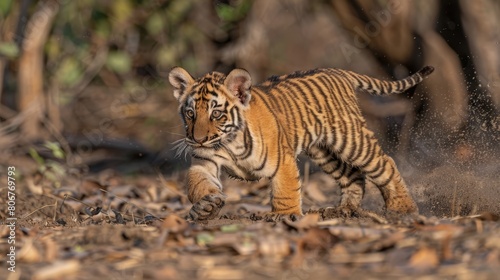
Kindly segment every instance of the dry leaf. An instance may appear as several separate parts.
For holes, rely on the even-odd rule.
[[[34,263],[42,261],[42,256],[38,248],[35,247],[34,240],[33,238],[26,238],[24,243],[18,255],[19,256],[19,260],[28,263]]]
[[[100,189],[106,189],[106,187],[102,185],[98,182],[94,180],[86,179],[87,180],[83,180],[79,188],[80,192],[85,195],[88,196],[94,195],[100,193]]]
[[[477,217],[477,218],[483,221],[494,221],[492,222],[498,221],[500,220],[500,216],[494,213],[490,212],[486,212],[481,214]]]
[[[500,236],[491,236],[487,238],[484,245],[485,248],[498,249],[500,249]]]
[[[59,247],[57,243],[53,240],[51,235],[47,235],[42,238],[41,239],[45,247],[45,256],[44,261],[51,262],[55,261],[58,255]]]
[[[159,279],[163,280],[164,279],[168,280],[173,279],[171,280],[180,279],[180,277],[178,273],[177,274],[177,269],[173,266],[168,265],[164,267],[154,271],[153,274],[153,278],[155,279]]]
[[[330,234],[328,230],[315,227],[308,229],[305,235],[298,239],[295,253],[290,261],[289,265],[294,268],[300,267],[302,265],[304,257],[304,250],[325,250],[331,247],[336,240],[336,238]]]
[[[198,274],[198,279],[203,279],[232,280],[244,279],[246,278],[244,273],[242,270],[224,266],[218,266],[209,268],[203,269],[201,269]]]
[[[162,230],[167,230],[172,233],[179,233],[184,231],[188,226],[188,224],[185,219],[183,219],[175,214],[171,214],[165,218],[161,226]]]
[[[327,202],[328,199],[327,198],[319,188],[319,186],[318,182],[314,181],[312,182],[310,182],[305,189],[305,194],[315,201],[320,202],[320,203]]]
[[[426,232],[430,233],[431,237],[434,239],[446,239],[446,238],[459,236],[464,232],[464,228],[456,225],[450,224],[442,224],[427,226],[421,226],[417,224],[415,228],[424,232]]]
[[[75,260],[69,260],[67,261],[61,261],[45,267],[43,267],[35,272],[32,279],[36,280],[53,279],[63,279],[72,274],[76,274],[80,269],[80,265],[79,261]]]
[[[372,239],[378,239],[390,232],[386,230],[375,229],[371,228],[355,227],[339,226],[335,226],[333,227],[329,227],[328,229],[332,235],[336,236],[343,240],[349,240]]]
[[[486,258],[486,261],[489,265],[498,267],[500,264],[500,252],[497,248],[497,250],[494,250],[489,253]]]
[[[312,227],[317,227],[319,218],[319,214],[317,213],[310,213],[312,214],[307,214],[303,217],[296,221],[292,221],[288,219],[283,220],[287,225],[300,231],[303,230],[308,229]]]
[[[266,236],[262,236],[259,241],[259,253],[265,256],[269,256],[281,258],[290,254],[290,246],[288,240],[285,238],[274,235],[270,235]]]
[[[426,270],[434,268],[438,266],[440,261],[437,253],[435,249],[427,247],[423,247],[413,254],[409,261],[409,265],[413,268],[417,270]]]

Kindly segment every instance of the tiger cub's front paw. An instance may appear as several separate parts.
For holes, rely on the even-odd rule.
[[[200,200],[194,204],[190,210],[189,214],[189,218],[194,221],[201,220],[209,220],[215,218],[219,213],[221,209],[225,203],[225,196],[218,194],[210,194],[205,196]]]

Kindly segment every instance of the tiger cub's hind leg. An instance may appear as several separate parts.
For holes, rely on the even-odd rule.
[[[339,184],[341,188],[341,198],[339,210],[340,213],[345,216],[351,216],[360,209],[361,202],[364,195],[364,176],[359,169],[348,164],[340,159],[332,152],[325,148],[316,146],[309,149],[308,154],[311,160],[321,168],[324,172],[333,177]]]
[[[410,195],[409,191],[395,164],[394,160],[383,152],[374,136],[373,132],[362,126],[360,135],[349,139],[364,139],[351,145],[358,151],[353,157],[351,151],[341,151],[340,156],[353,165],[358,167],[368,180],[372,181],[380,190],[385,202],[386,210],[388,213],[403,214],[414,214],[419,212],[416,204]],[[360,143],[365,143],[359,147]]]

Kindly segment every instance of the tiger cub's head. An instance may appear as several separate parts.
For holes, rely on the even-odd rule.
[[[251,78],[248,72],[242,69],[236,69],[230,72],[227,76],[218,72],[212,72],[198,79],[193,78],[187,71],[179,67],[174,67],[169,74],[169,81],[174,89],[173,93],[175,97],[179,102],[179,112],[185,125],[186,136],[185,143],[194,148],[217,148],[234,139],[236,132],[242,128],[245,124],[242,113],[248,108],[251,97]]]

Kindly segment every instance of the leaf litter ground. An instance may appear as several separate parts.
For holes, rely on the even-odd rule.
[[[388,224],[369,218],[342,218],[326,207],[339,204],[339,188],[320,172],[306,177],[302,204],[309,214],[297,221],[266,222],[259,218],[269,210],[269,192],[264,181],[253,183],[225,180],[227,201],[219,219],[195,223],[184,220],[191,206],[184,193],[181,175],[169,177],[144,175],[128,177],[109,170],[84,178],[66,178],[58,184],[38,174],[23,177],[17,184],[16,273],[5,274],[7,279],[301,279],[416,278],[496,279],[500,271],[500,224],[497,212],[488,212],[444,218],[422,216],[416,220],[392,218]],[[376,212],[384,205],[374,186],[367,186],[367,193],[362,207]],[[7,225],[1,225],[0,232],[3,238],[0,244],[0,251],[4,257],[10,248],[7,239],[9,232]],[[1,203],[6,206],[6,190],[2,188]],[[2,210],[3,221],[7,214]],[[7,180],[2,174],[2,183]]]

